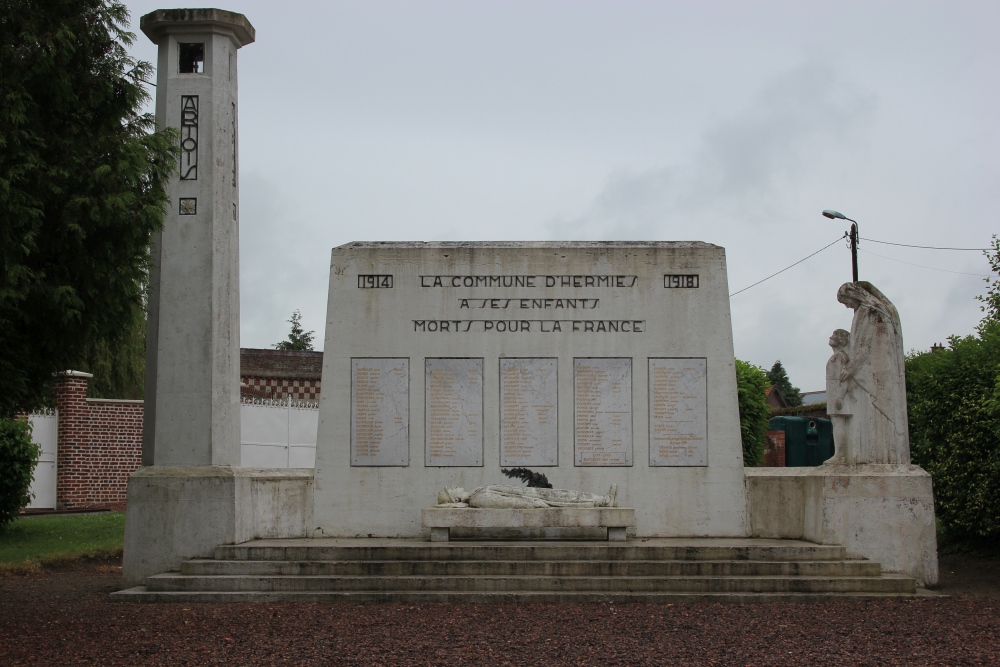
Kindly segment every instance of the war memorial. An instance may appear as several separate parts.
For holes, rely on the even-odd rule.
[[[316,469],[261,469],[240,467],[238,234],[239,214],[237,51],[255,40],[255,29],[243,15],[214,9],[158,10],[142,17],[141,30],[158,45],[157,121],[181,132],[181,164],[162,232],[153,244],[143,466],[128,482],[123,591],[115,598],[145,600],[492,600],[664,599],[681,595],[739,599],[800,599],[804,595],[907,595],[938,580],[931,477],[909,462],[900,319],[889,301],[868,283],[846,283],[829,307],[848,309],[828,369],[838,441],[836,459],[814,468],[743,468],[725,249],[704,242],[354,242],[332,249]],[[510,467],[545,473],[554,490],[520,486],[500,473]]]

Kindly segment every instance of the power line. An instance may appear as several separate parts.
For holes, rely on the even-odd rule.
[[[846,232],[843,236],[839,237],[829,244],[789,266],[751,285],[729,295],[731,297],[762,283],[780,274],[812,257],[840,241],[847,236]]]
[[[990,251],[995,250],[992,248],[968,248],[946,247],[923,246],[891,242],[882,241],[861,237],[862,240],[882,244],[906,247],[926,249],[963,251]],[[932,267],[923,267],[927,269]]]
[[[909,265],[927,269],[964,275],[983,277],[990,277],[985,274],[972,273],[936,268],[904,261],[889,257],[865,250],[859,248],[862,252],[893,261]]]

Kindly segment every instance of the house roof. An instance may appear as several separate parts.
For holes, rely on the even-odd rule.
[[[241,377],[317,380],[321,379],[322,371],[323,351],[296,351],[248,348],[241,348],[240,353]]]

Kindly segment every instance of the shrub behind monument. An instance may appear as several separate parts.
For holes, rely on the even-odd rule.
[[[906,361],[906,377],[912,460],[930,473],[933,480],[937,517],[946,536],[952,540],[967,541],[1000,538],[1000,505],[996,500],[1000,495],[1000,370],[1000,321],[982,327],[980,336],[952,337],[946,350],[911,355]]]
[[[763,369],[736,358],[735,362],[738,393],[738,402],[744,462],[745,466],[758,466],[762,463],[764,452],[764,444],[770,413],[765,392],[771,383]]]

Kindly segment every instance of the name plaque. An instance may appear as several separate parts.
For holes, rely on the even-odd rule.
[[[466,466],[483,466],[483,360],[479,358],[427,358],[425,362],[425,465],[435,467]]]
[[[557,403],[558,389],[557,358],[500,358],[500,465],[506,467],[553,466],[558,464],[558,416]]]
[[[351,394],[351,466],[407,466],[409,462],[409,360],[405,358],[353,358],[351,362],[352,375]]]
[[[648,360],[649,366],[649,410],[650,466],[708,466],[707,425],[707,360],[703,358],[652,358]]]
[[[631,466],[633,461],[632,414],[632,358],[578,358],[574,360],[575,460],[576,466]]]

